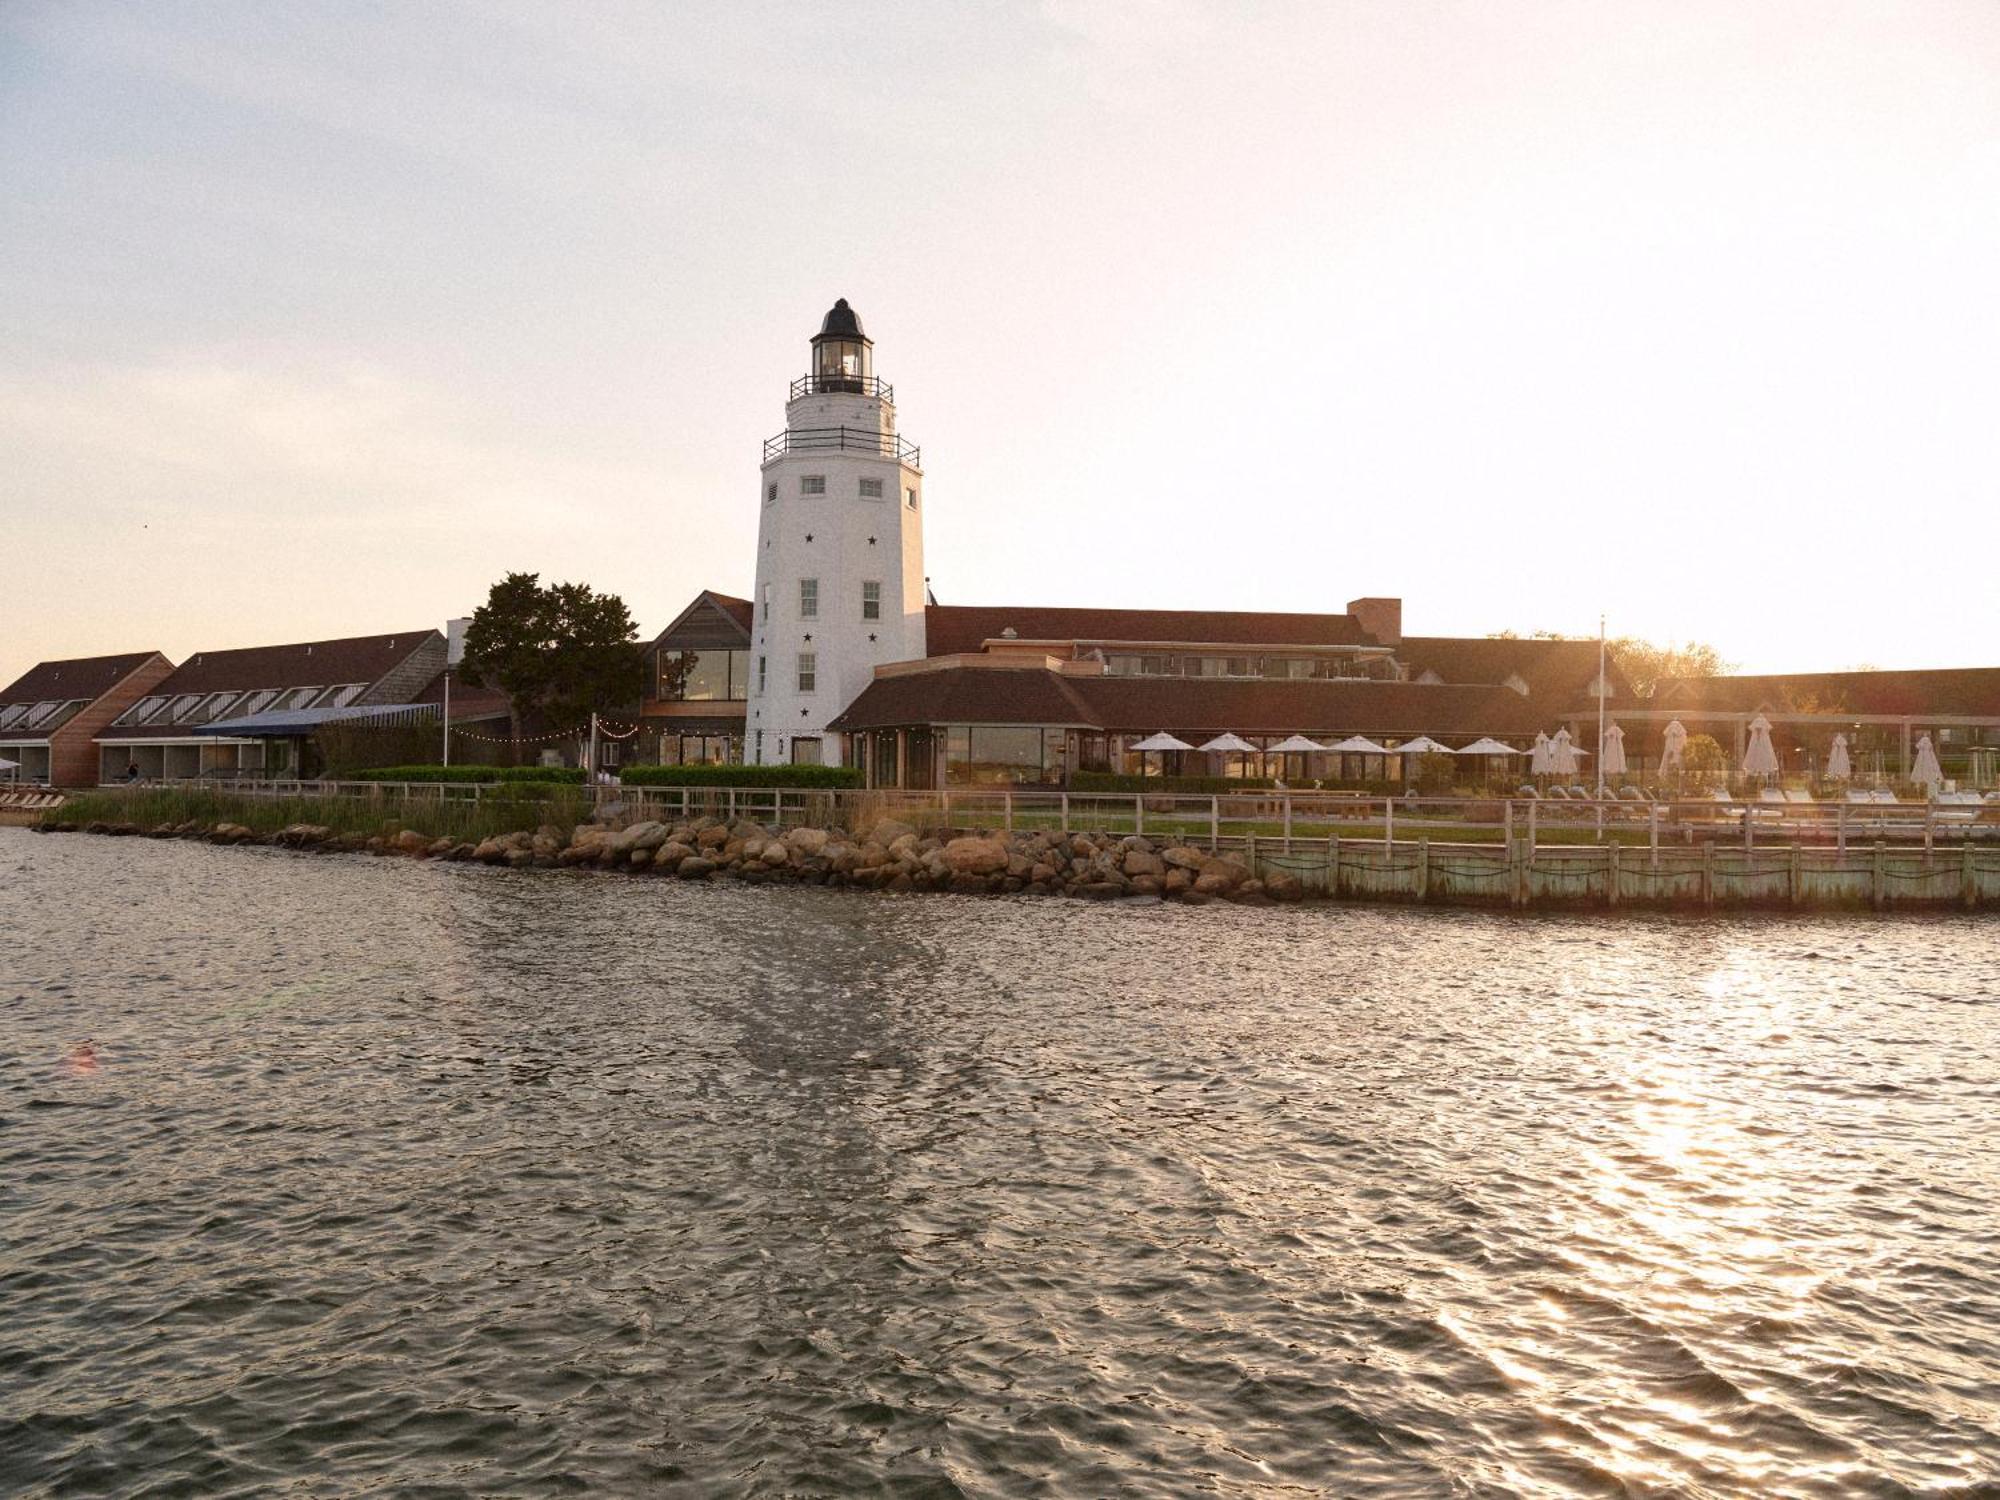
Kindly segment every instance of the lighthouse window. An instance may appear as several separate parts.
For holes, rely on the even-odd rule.
[[[767,658],[761,654],[758,658],[757,673],[757,690],[760,695],[765,693],[767,689]]]
[[[797,659],[797,690],[801,693],[814,692],[816,684],[816,652],[800,652]]]
[[[913,509],[917,508],[918,502],[916,487],[906,487],[905,494],[907,507]]]
[[[858,480],[860,498],[880,499],[884,496],[883,482],[880,478],[862,478]]]
[[[821,474],[810,474],[800,476],[800,491],[802,495],[823,495],[825,491],[825,476]]]
[[[767,503],[774,503],[778,497],[778,485],[774,482],[767,485]]]
[[[801,618],[811,619],[817,617],[818,583],[816,577],[800,580],[800,599],[799,610]]]
[[[867,581],[862,583],[862,619],[867,620],[879,620],[881,616],[881,584],[877,581]]]

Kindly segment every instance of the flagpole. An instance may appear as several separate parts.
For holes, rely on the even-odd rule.
[[[1605,615],[1600,613],[1599,670],[1597,677],[1598,721],[1597,748],[1597,777],[1596,796],[1601,800],[1605,794],[1605,773],[1604,766],[1605,732],[1606,656]]]

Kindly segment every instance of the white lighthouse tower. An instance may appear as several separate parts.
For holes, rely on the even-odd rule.
[[[812,342],[809,373],[791,383],[785,432],[765,441],[759,494],[760,518],[746,733],[748,758],[758,764],[844,762],[842,748],[824,727],[868,685],[875,665],[926,655],[920,451],[897,434],[892,389],[873,373],[873,348],[857,315],[842,298],[830,309]]]

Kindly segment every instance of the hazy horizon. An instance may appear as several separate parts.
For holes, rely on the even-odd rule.
[[[1400,595],[1410,634],[1558,631],[1711,642],[1744,671],[2000,665],[1991,577],[2000,435],[2000,6],[1768,3],[1247,6],[1065,1],[976,8],[447,4],[292,7],[18,1],[0,14],[0,300],[4,300],[1,682],[43,659],[157,648],[179,661],[197,651],[443,625],[512,568],[619,592],[650,636],[702,589],[750,592],[760,455],[825,307],[845,295],[861,313],[926,469],[928,573],[942,602],[1336,611],[1357,595]]]

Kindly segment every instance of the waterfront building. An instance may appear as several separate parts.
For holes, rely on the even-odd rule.
[[[1619,711],[1631,746],[1655,765],[1665,724],[1677,718],[1689,732],[1713,735],[1735,766],[1741,764],[1750,720],[1761,714],[1771,722],[1773,743],[1787,776],[1812,777],[1824,766],[1835,734],[1845,735],[1854,774],[1870,780],[1905,780],[1912,770],[1916,739],[1929,734],[1946,777],[1965,785],[1985,787],[2000,781],[2000,667],[1748,675],[1669,679],[1635,712]]]
[[[386,722],[435,712],[416,706],[413,697],[442,672],[446,640],[438,630],[429,629],[333,640],[199,652],[161,679],[96,734],[98,780],[121,781],[134,765],[145,780],[247,775],[290,776],[315,773],[309,746],[313,733],[328,723],[364,717]]]
[[[839,745],[828,741],[829,723],[869,682],[875,667],[926,655],[922,527],[923,483],[919,449],[897,433],[893,388],[875,374],[873,344],[844,298],[829,311],[811,342],[809,373],[791,382],[784,431],[765,442],[760,471],[750,676],[746,692],[748,759],[761,764],[839,761]]]
[[[19,770],[7,774],[16,779],[65,786],[87,785],[96,778],[98,759],[93,737],[171,674],[174,665],[157,650],[125,654],[41,662],[0,692],[0,759],[17,762]]]
[[[755,653],[751,650],[754,608],[750,600],[705,590],[646,647],[649,688],[641,719],[658,760],[664,764],[728,764],[744,760],[744,734]]]

